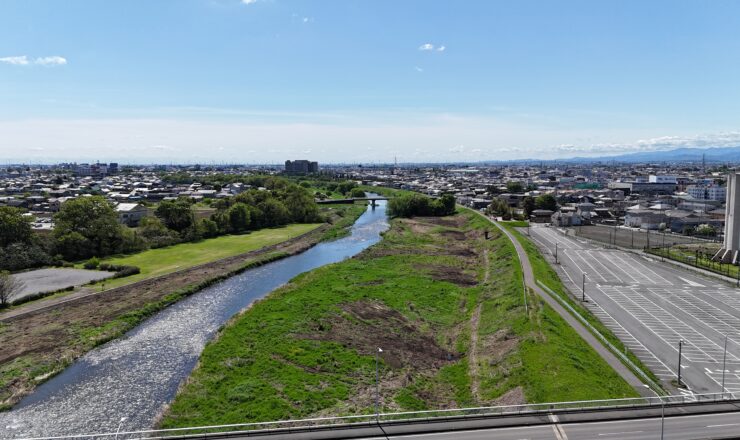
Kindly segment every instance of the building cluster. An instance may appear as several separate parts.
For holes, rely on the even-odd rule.
[[[325,165],[321,171],[322,176],[354,180],[367,184],[411,190],[433,196],[450,193],[456,197],[457,202],[475,209],[485,209],[496,199],[505,202],[515,216],[562,226],[574,226],[599,223],[646,229],[663,229],[690,235],[701,225],[709,225],[718,233],[722,231],[725,219],[726,177],[730,170],[723,168],[705,170],[699,166],[585,164],[525,165],[469,166],[363,166]],[[206,173],[265,173],[308,174],[320,172],[318,163],[306,160],[293,160],[281,165],[255,167],[241,166],[200,167],[196,166],[155,166],[119,168],[117,164],[63,164],[51,166],[0,167],[0,205],[24,207],[35,220],[33,224],[38,229],[54,228],[50,217],[69,199],[93,194],[104,195],[116,207],[121,223],[134,225],[159,202],[185,196],[195,200],[225,198],[247,190],[247,185],[237,183],[215,188],[196,183],[188,184],[172,183],[162,179],[163,174],[182,171],[195,176]],[[557,209],[526,209],[527,198],[536,198],[550,193],[557,201]]]
[[[725,182],[727,170],[719,169],[704,171],[702,167],[678,166],[564,164],[555,166],[520,165],[502,166],[467,166],[383,167],[357,168],[343,171],[352,178],[376,185],[384,185],[421,192],[433,196],[448,192],[454,194],[458,203],[477,209],[487,208],[495,198],[505,201],[515,215],[523,217],[529,214],[531,220],[550,223],[560,226],[573,226],[600,223],[655,230],[662,229],[684,234],[693,234],[699,225],[709,225],[720,234],[724,225],[726,189]],[[536,198],[544,194],[552,194],[559,204],[556,210],[537,209],[525,214],[525,201],[527,197]]]
[[[216,188],[196,183],[180,184],[167,182],[161,178],[165,173],[185,171],[194,175],[209,173],[248,173],[255,169],[244,167],[215,167],[208,170],[201,170],[197,167],[167,167],[163,166],[129,167],[119,171],[117,164],[60,164],[52,166],[16,166],[0,167],[0,206],[10,206],[24,209],[31,218],[33,228],[41,231],[53,229],[53,214],[59,211],[64,203],[74,198],[95,195],[105,196],[115,208],[122,224],[134,226],[144,217],[150,214],[152,207],[163,200],[172,200],[185,196],[198,201],[229,197],[249,189],[248,185],[235,183]]]

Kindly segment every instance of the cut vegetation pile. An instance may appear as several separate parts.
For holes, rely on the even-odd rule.
[[[513,245],[494,226],[469,211],[452,217],[396,219],[382,241],[354,258],[303,274],[232,320],[204,350],[200,362],[159,424],[163,427],[196,426],[373,412],[376,350],[382,347],[380,383],[382,411],[434,409],[487,405],[623,397],[638,395],[553,311],[532,295],[528,296],[529,314],[525,312],[521,272]],[[484,230],[489,230],[490,240],[484,239]]]

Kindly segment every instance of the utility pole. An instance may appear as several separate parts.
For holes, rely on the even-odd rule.
[[[682,347],[683,341],[679,340],[678,360],[677,379],[678,385],[680,386],[682,385],[681,378],[681,365],[682,351]]]
[[[584,272],[582,275],[582,302],[586,302],[585,291],[586,273]]]
[[[555,246],[555,252],[554,257],[555,255],[555,261],[557,265],[558,263],[558,244],[556,241]]]

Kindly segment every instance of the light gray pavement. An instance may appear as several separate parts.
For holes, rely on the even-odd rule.
[[[663,381],[668,382],[676,378],[679,342],[683,340],[682,361],[682,380],[686,387],[681,392],[689,396],[693,393],[714,393],[722,391],[722,370],[724,354],[724,337],[728,336],[725,376],[725,389],[729,392],[740,392],[740,290],[713,278],[705,277],[649,257],[617,249],[606,249],[587,240],[566,235],[558,228],[535,225],[530,228],[531,238],[550,260],[554,260],[557,242],[558,263],[554,265],[565,285],[577,298],[581,298],[582,278],[586,273],[586,306],[608,327]]]
[[[557,300],[553,298],[537,284],[528,258],[526,252],[518,241],[511,233],[494,221],[492,221],[512,242],[518,254],[525,280],[525,284],[541,297],[611,366],[616,372],[642,396],[656,396],[654,392],[628,368],[607,348],[579,321],[560,304]]]
[[[54,291],[73,286],[78,286],[86,284],[92,281],[105,279],[114,276],[113,272],[66,268],[47,268],[18,273],[13,275],[17,279],[24,283],[23,289],[10,300],[17,300],[36,293]]]
[[[661,418],[656,418],[605,422],[559,424],[511,428],[505,428],[433,433],[427,434],[380,437],[370,437],[375,439],[380,438],[417,440],[428,439],[484,440],[492,439],[501,440],[589,440],[600,439],[631,440],[656,440],[661,438]],[[740,418],[737,413],[724,414],[702,415],[666,418],[664,426],[664,438],[670,440],[696,440],[707,439],[740,438]]]

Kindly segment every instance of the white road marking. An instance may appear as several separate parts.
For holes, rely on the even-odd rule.
[[[686,283],[694,287],[705,287],[704,285],[691,281],[681,277],[677,277]]]

